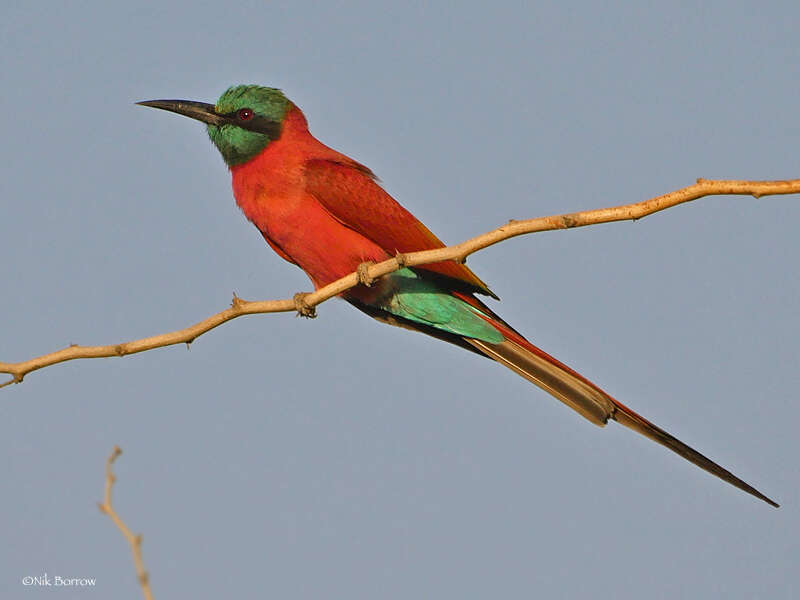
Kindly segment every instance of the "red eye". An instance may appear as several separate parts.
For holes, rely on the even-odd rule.
[[[237,118],[241,121],[247,121],[253,118],[254,114],[252,110],[248,108],[242,108],[237,111]]]

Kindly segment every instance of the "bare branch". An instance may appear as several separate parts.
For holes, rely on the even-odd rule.
[[[112,470],[112,464],[123,451],[117,446],[114,446],[111,454],[106,462],[106,472],[104,502],[98,503],[98,507],[101,511],[109,516],[122,533],[130,545],[132,552],[138,580],[143,591],[144,596],[146,600],[153,600],[153,596],[150,587],[148,574],[144,567],[141,552],[142,535],[134,535],[113,509],[112,505],[111,496],[112,488],[116,478]]]
[[[367,284],[377,278],[406,266],[414,266],[450,260],[462,262],[471,254],[507,239],[523,234],[627,220],[636,220],[665,209],[706,196],[719,195],[749,195],[755,198],[772,195],[800,193],[800,179],[772,181],[712,180],[698,179],[696,184],[637,203],[613,207],[512,222],[459,244],[440,249],[400,254],[395,257],[376,264],[363,264],[354,272],[311,293],[297,293],[292,299],[249,302],[234,296],[231,307],[184,329],[124,343],[104,346],[85,346],[73,345],[61,350],[18,363],[0,363],[0,372],[11,375],[11,379],[0,384],[0,388],[21,381],[30,372],[59,363],[75,359],[123,356],[181,343],[189,344],[201,335],[226,322],[244,315],[295,311],[302,316],[311,317],[315,315],[314,307],[360,284]]]

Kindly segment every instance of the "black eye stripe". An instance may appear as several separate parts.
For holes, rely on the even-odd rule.
[[[240,119],[240,113],[241,109],[238,110],[219,114],[228,124],[234,125],[243,129],[260,133],[267,135],[271,139],[277,139],[280,135],[282,128],[281,123],[276,121],[271,120],[253,111],[251,117],[246,120]]]

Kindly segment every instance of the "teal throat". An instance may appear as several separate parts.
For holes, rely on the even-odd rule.
[[[279,138],[284,119],[290,107],[290,102],[279,89],[253,85],[242,85],[232,87],[225,91],[215,105],[215,112],[226,119],[222,124],[208,124],[208,134],[229,167],[245,163],[259,154],[273,141]]]

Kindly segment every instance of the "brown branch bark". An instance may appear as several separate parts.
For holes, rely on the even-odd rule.
[[[141,551],[142,536],[133,534],[112,507],[111,494],[116,478],[112,470],[113,461],[123,452],[118,446],[114,446],[111,454],[106,462],[105,494],[103,503],[98,503],[98,507],[101,511],[109,516],[122,533],[131,547],[138,580],[146,600],[154,600],[149,583],[149,577],[143,562]]]
[[[171,345],[193,342],[197,337],[226,322],[244,315],[296,311],[303,316],[314,317],[314,307],[361,283],[365,283],[406,266],[413,266],[449,260],[463,261],[471,254],[502,241],[519,235],[550,230],[564,229],[625,220],[636,220],[662,210],[706,196],[717,195],[749,195],[755,198],[772,195],[800,193],[800,179],[773,181],[712,180],[698,179],[696,184],[639,203],[511,222],[505,225],[459,244],[440,249],[407,253],[379,263],[361,265],[357,271],[311,293],[298,293],[292,299],[250,302],[234,297],[231,307],[184,329],[133,341],[103,346],[72,346],[22,362],[12,363],[0,362],[0,372],[11,375],[11,379],[0,384],[0,388],[21,381],[30,372],[59,363],[75,359],[123,356]]]

